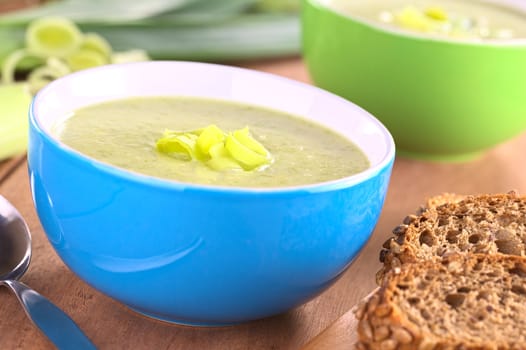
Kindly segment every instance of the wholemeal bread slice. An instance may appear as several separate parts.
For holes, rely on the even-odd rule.
[[[378,291],[361,306],[356,313],[358,324],[359,342],[357,348],[363,350],[455,349],[470,350],[526,350],[526,258],[507,255],[469,254],[454,254],[440,260],[426,261],[416,264],[407,264],[398,269],[389,272]]]
[[[394,236],[385,242],[380,254],[380,260],[384,265],[377,275],[377,282],[380,283],[388,271],[408,263],[429,260],[438,260],[444,256],[455,253],[476,253],[499,254],[526,256],[526,198],[511,192],[506,194],[463,196],[449,194],[429,201],[427,207],[423,208],[418,215],[410,215],[405,219],[403,224],[393,230]]]

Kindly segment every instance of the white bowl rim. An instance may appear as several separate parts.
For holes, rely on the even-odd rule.
[[[78,71],[53,81],[40,90],[34,97],[29,110],[30,120],[30,127],[35,127],[35,131],[42,136],[55,148],[79,160],[113,176],[124,178],[133,182],[137,182],[152,186],[171,189],[198,190],[217,192],[240,193],[252,193],[281,194],[291,192],[326,192],[351,187],[364,182],[374,177],[393,164],[395,157],[395,145],[394,140],[388,129],[378,119],[362,108],[351,102],[332,93],[312,85],[278,75],[246,68],[213,63],[186,61],[157,61],[138,62],[107,65]],[[359,111],[361,115],[376,126],[381,133],[386,146],[385,152],[381,160],[364,171],[345,177],[334,180],[303,185],[276,187],[249,187],[210,185],[180,181],[151,176],[125,169],[90,157],[64,144],[43,127],[35,111],[40,101],[41,96],[65,79],[74,79],[78,76],[88,75],[93,71],[109,70],[127,66],[131,68],[146,65],[182,65],[210,67],[248,73],[257,76],[267,77],[290,84],[306,88],[344,103]],[[367,150],[361,150],[367,154]]]
[[[410,31],[359,16],[343,13],[332,7],[327,3],[333,0],[303,0],[319,8],[322,8],[342,18],[346,18],[375,30],[395,35],[399,37],[407,37],[419,41],[441,43],[455,45],[498,47],[521,47],[526,46],[526,38],[494,39],[486,39],[482,40],[455,38],[450,38],[446,36],[434,35]],[[526,8],[522,9],[511,5],[500,4],[494,0],[468,0],[472,1],[491,4],[517,10],[526,17]]]

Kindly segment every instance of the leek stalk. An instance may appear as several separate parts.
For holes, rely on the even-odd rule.
[[[48,14],[55,16],[64,16],[74,20],[80,27],[83,32],[94,32],[107,39],[112,47],[118,51],[137,49],[144,49],[152,59],[167,59],[213,61],[227,61],[293,55],[299,53],[300,45],[299,19],[297,13],[262,10],[261,0],[160,0],[146,1],[62,0],[50,2],[45,6],[0,16],[0,65],[7,54],[24,45],[24,31],[30,21]]]
[[[175,28],[173,23],[148,21],[134,23],[114,25],[110,24],[84,24],[79,26],[83,32],[95,32],[105,38],[116,51],[124,51],[139,48],[146,51],[152,59],[168,59],[214,61],[226,61],[283,56],[298,54],[300,48],[299,35],[299,19],[295,15],[272,14],[243,14],[222,22],[203,26],[183,26]],[[8,53],[24,45],[24,26],[7,27],[0,24],[0,42],[4,45],[8,45],[9,49],[0,48],[0,65]]]

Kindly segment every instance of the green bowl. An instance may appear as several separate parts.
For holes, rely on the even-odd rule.
[[[314,83],[320,87],[342,96],[366,109],[385,124],[395,138],[398,155],[438,161],[465,161],[473,158],[490,148],[526,130],[526,39],[480,42],[464,40],[439,39],[424,35],[408,33],[348,15],[344,15],[330,8],[321,0],[304,0],[302,8],[302,40],[304,60]]]

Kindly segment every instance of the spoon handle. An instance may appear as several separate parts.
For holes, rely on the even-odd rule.
[[[93,344],[70,317],[46,298],[26,285],[15,280],[1,281],[14,292],[24,308],[27,315],[33,322],[48,338],[58,349],[97,350]]]

